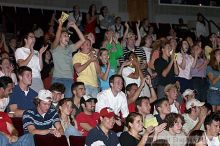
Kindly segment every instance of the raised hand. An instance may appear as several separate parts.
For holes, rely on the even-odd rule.
[[[40,56],[41,55],[45,52],[48,47],[48,45],[45,46],[43,46],[39,51]]]

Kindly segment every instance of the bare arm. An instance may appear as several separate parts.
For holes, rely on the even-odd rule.
[[[182,61],[180,65],[179,63],[179,67],[183,70],[184,70],[186,66],[186,62],[185,55],[187,54],[183,53],[182,54]]]
[[[29,132],[30,133],[34,135],[36,134],[41,135],[46,135],[50,133],[52,131],[49,129],[40,130],[36,129],[34,125],[29,125],[27,128]]]
[[[29,49],[31,50],[30,53],[27,58],[23,60],[24,59],[19,59],[17,60],[17,64],[20,66],[27,66],[28,64],[31,60],[34,54],[34,49],[32,48],[33,49]]]
[[[9,105],[9,107],[10,111],[14,112],[14,116],[17,117],[22,117],[24,110],[18,109],[17,104],[13,104]]]
[[[150,89],[151,95],[150,99],[149,97],[150,103],[152,103],[157,99],[157,95],[154,89],[152,84],[151,77],[148,75],[147,74],[146,81],[146,82]]]
[[[93,128],[94,127],[92,127],[87,123],[80,123],[80,125],[84,130],[89,131]]]
[[[135,43],[135,46],[140,46],[141,41],[140,28],[139,30],[140,23],[140,19],[136,25],[137,35],[137,39]]]
[[[219,74],[216,78],[210,71],[208,74],[208,78],[213,86],[214,85],[220,80],[220,76]]]
[[[110,63],[108,62],[106,71],[105,72],[105,73],[102,72],[99,64],[97,63],[99,62],[95,62],[96,67],[96,71],[99,77],[104,81],[106,81],[108,77],[110,70]]]
[[[64,135],[64,130],[60,122],[56,122],[55,125],[57,131],[62,135]]]
[[[59,19],[59,25],[57,29],[55,39],[51,45],[51,49],[53,49],[57,47],[59,43],[60,38],[62,30],[62,27],[63,23],[61,19]]]
[[[145,85],[145,77],[141,82],[141,84],[137,90],[132,97],[128,98],[128,104],[133,103],[134,103],[139,96],[142,90]]]

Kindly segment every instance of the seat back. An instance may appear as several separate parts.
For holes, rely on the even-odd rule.
[[[49,134],[47,135],[34,135],[35,146],[68,146],[68,144],[66,136],[63,135],[60,137],[59,138],[54,136],[55,135]]]
[[[69,137],[70,145],[71,146],[84,146],[85,144],[86,137],[84,136],[71,136]]]

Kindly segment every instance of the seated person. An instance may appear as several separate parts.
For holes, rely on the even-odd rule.
[[[65,86],[61,83],[53,83],[50,88],[49,90],[51,91],[52,95],[52,104],[51,106],[56,109],[58,108],[58,102],[62,99],[64,98],[65,88]]]
[[[158,113],[159,114],[155,115],[156,118],[159,124],[163,123],[166,116],[167,115],[171,112],[170,109],[171,111],[168,99],[164,98],[162,98],[155,101],[155,108]]]
[[[19,139],[18,134],[18,133],[13,124],[11,120],[7,114],[8,113],[0,112],[0,144],[2,146],[35,146],[33,136],[30,134],[26,134],[20,137]]]
[[[64,98],[59,101],[58,106],[59,107],[58,111],[60,118],[61,124],[64,130],[64,133],[67,138],[71,135],[76,136],[82,136],[82,134],[77,130],[77,126],[75,118],[73,119],[71,118],[71,114],[73,110],[73,105],[72,100],[68,98]]]
[[[196,91],[191,89],[186,89],[183,93],[182,95],[183,99],[183,101],[180,106],[180,111],[182,114],[186,112],[186,102],[190,100],[195,98]]]
[[[9,103],[9,94],[13,93],[12,92],[12,91],[14,84],[11,78],[6,76],[2,76],[1,78],[0,76],[0,111],[4,112]]]
[[[213,113],[211,114],[206,117],[204,122],[205,132],[207,144],[209,146],[218,146],[220,145],[220,141],[218,137],[220,130],[220,115],[217,113]]]
[[[203,105],[205,104],[204,102],[200,102],[200,101],[196,99],[193,99],[189,100],[186,104],[186,114],[183,114],[184,120],[185,120],[185,124],[183,125],[183,129],[186,134],[188,134],[193,131],[196,130],[204,130],[204,126],[203,124],[207,114],[208,114],[204,108]]]
[[[59,116],[57,112],[54,108],[50,108],[52,103],[52,93],[48,90],[40,90],[37,97],[35,99],[35,109],[27,110],[24,112],[23,117],[23,125],[24,133],[30,133],[34,135],[36,134],[41,135],[53,134],[56,137],[61,137],[61,135],[64,135],[64,131],[60,122]]]
[[[90,130],[86,138],[86,140],[85,145],[90,146],[99,146],[103,145],[108,146],[120,146],[120,144],[117,136],[116,133],[111,130],[113,127],[115,123],[115,116],[114,111],[110,108],[104,107],[104,108],[100,110],[100,122],[97,126]]]
[[[22,117],[24,111],[29,109],[33,109],[35,107],[33,102],[35,97],[39,94],[29,87],[31,85],[32,81],[32,69],[26,66],[20,66],[18,70],[18,76],[19,80],[18,84],[14,87],[11,96],[10,94],[10,98],[9,107],[10,111],[14,113],[14,116],[18,117]]]
[[[165,116],[164,122],[167,123],[166,129],[162,131],[162,132],[158,134],[158,139],[163,139],[167,140],[170,145],[171,146],[185,146],[187,139],[187,138],[182,130],[182,126],[184,123],[184,118],[179,114],[175,113],[171,113]]]
[[[83,136],[87,136],[88,132],[97,125],[99,117],[99,115],[96,111],[95,113],[95,107],[97,100],[96,98],[91,97],[87,95],[85,95],[81,98],[80,103],[81,107],[83,110],[83,111],[79,113],[76,117],[77,126],[79,131],[81,131]]]

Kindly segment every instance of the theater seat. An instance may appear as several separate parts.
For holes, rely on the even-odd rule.
[[[49,135],[34,135],[35,146],[68,146],[68,144],[67,139],[64,135],[59,138],[58,138],[51,134],[47,134]]]
[[[15,117],[11,118],[13,124],[15,128],[18,132],[18,136],[22,136],[24,133],[23,129],[23,125],[22,118],[18,117]]]
[[[85,144],[86,137],[84,136],[71,136],[69,137],[70,145],[71,146],[84,146]]]

